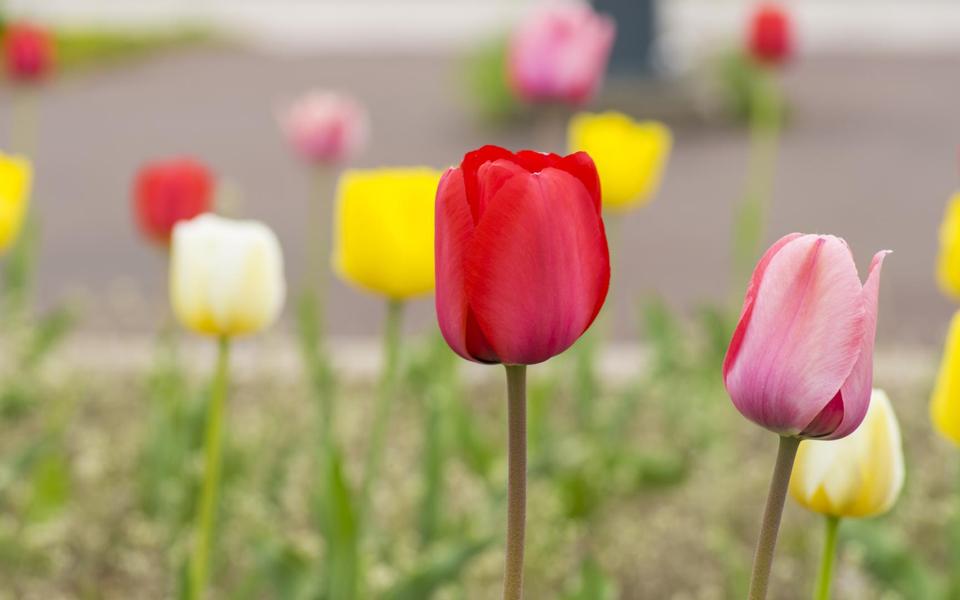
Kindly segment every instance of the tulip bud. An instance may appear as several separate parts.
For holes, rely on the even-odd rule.
[[[175,226],[172,238],[170,280],[172,305],[175,313],[184,326],[198,333],[221,336],[232,336],[260,331],[274,322],[282,307],[285,291],[281,249],[275,234],[264,224],[254,221],[237,221],[206,213],[189,221],[182,221]]]
[[[930,409],[932,422],[937,430],[946,438],[956,444],[960,446],[960,310],[953,317],[947,335],[941,365],[934,389]]]
[[[32,179],[32,167],[30,161],[21,157],[0,154],[0,255],[4,254],[13,246],[19,235],[25,219],[29,202]]]
[[[583,104],[592,98],[602,83],[616,33],[615,23],[610,17],[598,14],[586,3],[550,5],[532,14],[515,32],[510,41],[507,58],[509,83],[518,96],[527,102],[564,102],[572,104]]]
[[[886,251],[875,254],[865,285],[861,285],[853,258],[845,241],[834,236],[793,234],[783,237],[768,250],[758,264],[749,283],[741,315],[723,363],[724,383],[737,409],[750,420],[780,435],[804,438],[837,439],[850,434],[860,424],[868,408],[872,382],[872,362],[876,325],[880,270]]]
[[[887,395],[881,390],[874,389],[865,419],[853,433],[842,439],[829,441],[805,440],[800,444],[790,483],[790,493],[797,502],[811,511],[835,517],[871,517],[885,513],[894,505],[903,487],[905,472],[900,430],[897,419]]]
[[[466,154],[460,166],[449,170],[440,181],[436,203],[436,307],[440,328],[448,344],[465,359],[488,363],[531,364],[542,362],[571,346],[595,319],[606,297],[610,274],[609,255],[600,209],[600,185],[594,162],[583,152],[564,157],[525,150],[516,154],[492,145]]]
[[[338,163],[350,159],[361,151],[369,135],[369,120],[365,109],[353,98],[333,92],[314,91],[308,94],[293,104],[280,115],[280,125],[291,147],[307,162],[317,164]]]
[[[210,171],[203,165],[191,159],[176,159],[148,164],[138,172],[134,186],[134,206],[136,218],[142,232],[150,239],[165,245],[169,243],[174,226],[180,221],[189,220],[200,214],[210,211],[212,207],[214,182]]]
[[[595,162],[600,177],[604,209],[623,211],[646,203],[657,190],[672,144],[672,135],[667,127],[657,122],[638,122],[621,113],[607,112],[602,114],[579,113],[570,121],[568,134],[570,150],[587,152]]]
[[[8,24],[4,32],[4,52],[7,71],[10,78],[20,81],[35,81],[43,78],[52,70],[54,63],[54,44],[51,34],[46,30],[36,25],[21,22]]]
[[[335,240],[333,261],[336,272],[346,281],[394,300],[401,300],[431,292],[434,288],[434,208],[437,186],[441,172],[428,168],[349,170],[340,179],[337,198]]]
[[[953,298],[960,299],[960,192],[957,192],[949,201],[939,232],[940,249],[938,257],[937,270],[937,280],[942,291]]]
[[[752,16],[749,25],[747,37],[747,47],[751,56],[760,63],[772,65],[780,65],[787,61],[793,53],[793,34],[790,16],[780,4],[772,3],[766,3],[758,6]]]

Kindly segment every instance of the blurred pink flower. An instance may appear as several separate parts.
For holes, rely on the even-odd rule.
[[[365,108],[352,97],[334,92],[313,91],[298,100],[279,115],[281,127],[289,143],[302,158],[311,163],[320,164],[343,162],[358,154],[366,143],[369,133],[369,120]]]
[[[582,105],[591,98],[602,83],[616,31],[615,22],[610,17],[596,13],[589,4],[553,4],[540,9],[520,25],[511,38],[508,53],[508,77],[511,86],[519,97],[529,102],[559,101]]]
[[[827,235],[803,235],[794,233],[777,241],[760,260],[749,283],[741,316],[723,364],[723,381],[737,409],[748,419],[780,435],[804,438],[839,439],[853,432],[863,419],[870,401],[880,270],[886,251],[875,254],[865,284],[861,284],[850,250],[842,239]]]

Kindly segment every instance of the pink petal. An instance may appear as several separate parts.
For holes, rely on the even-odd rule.
[[[445,173],[438,187],[436,206],[436,235],[435,239],[436,271],[436,311],[442,335],[453,350],[466,359],[487,362],[497,362],[470,313],[465,292],[464,263],[464,253],[474,234],[474,224],[466,198],[463,172],[459,169],[450,169]]]
[[[865,330],[862,289],[850,251],[841,239],[831,236],[806,235],[790,239],[764,257],[751,285],[740,326],[735,334],[725,366],[725,384],[738,410],[753,421],[778,433],[792,435],[800,433],[834,398],[859,358]]]
[[[603,303],[609,283],[609,258],[603,226],[590,194],[576,177],[559,169],[548,168],[537,174],[517,176],[506,182],[488,203],[465,257],[467,297],[480,328],[502,362],[510,364],[532,364],[544,361],[568,348],[591,324]]]
[[[842,421],[833,433],[823,439],[838,439],[849,435],[859,426],[867,412],[872,391],[873,375],[873,354],[878,313],[879,282],[883,261],[889,251],[880,251],[873,257],[866,282],[862,291],[862,302],[864,310],[864,334],[858,359],[850,374],[841,389],[844,410]]]

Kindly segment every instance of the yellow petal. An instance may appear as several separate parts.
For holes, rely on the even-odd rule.
[[[434,210],[436,191],[442,172],[427,168],[394,168],[390,169],[355,170],[343,173],[338,186],[333,266],[338,275],[349,283],[391,299],[402,300],[431,292],[434,288]]]
[[[32,180],[32,167],[30,162],[24,158],[0,154],[0,255],[4,254],[13,245],[20,233],[27,211]]]
[[[941,365],[934,389],[930,408],[932,421],[935,427],[942,435],[956,444],[960,445],[960,310],[952,318],[947,335]]]
[[[944,292],[952,297],[960,299],[960,192],[957,192],[949,201],[939,232],[940,246],[937,267],[937,277],[939,285]]]
[[[171,300],[175,313],[185,327],[202,334],[234,336],[259,331],[270,325],[279,314],[285,293],[281,250],[275,234],[263,224],[251,221],[235,221],[208,214],[178,224],[174,229],[171,248]]]
[[[800,444],[790,483],[790,495],[800,504],[815,512],[840,517],[865,517],[879,515],[889,510],[898,498],[904,482],[905,470],[899,426],[888,397],[882,390],[873,390],[870,406],[862,424],[855,432],[845,438],[828,441],[806,440]]]
[[[571,119],[568,130],[568,140],[570,151],[585,151],[592,157],[597,167],[601,183],[603,206],[609,210],[624,211],[647,203],[657,190],[672,146],[672,136],[670,130],[662,123],[650,121],[639,122],[617,111],[599,114],[579,113]]]

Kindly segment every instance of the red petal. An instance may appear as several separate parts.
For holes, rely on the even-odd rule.
[[[608,249],[602,224],[589,193],[573,175],[555,168],[548,168],[540,173],[509,178],[489,201],[464,258],[467,297],[480,328],[502,362],[512,364],[531,364],[544,361],[568,348],[592,323],[606,296],[610,276]]]
[[[478,360],[482,362],[498,362],[471,315],[465,292],[464,275],[464,253],[474,234],[474,227],[466,197],[463,172],[459,169],[449,169],[440,181],[437,194],[436,209],[435,265],[436,281],[436,311],[441,332],[450,347],[461,356],[469,360]]]
[[[481,194],[479,187],[478,171],[486,163],[502,159],[514,161],[514,155],[509,150],[493,145],[486,145],[465,155],[461,163],[460,169],[465,190],[465,197],[470,209],[474,224],[478,223],[482,213]]]

